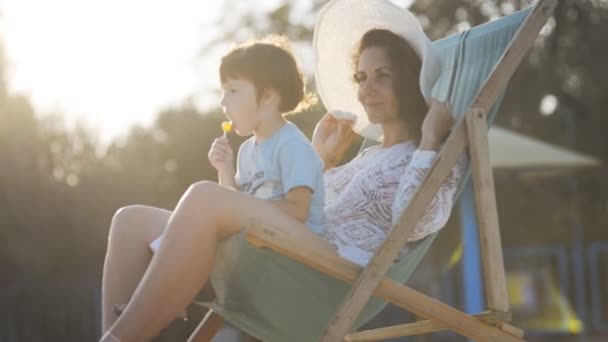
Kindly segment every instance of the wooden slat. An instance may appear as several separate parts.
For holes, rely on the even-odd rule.
[[[524,331],[518,328],[507,323],[502,322],[497,324],[498,327],[502,330],[516,337],[523,339],[524,335]]]
[[[338,256],[332,246],[328,244],[320,244],[315,237],[300,233],[302,229],[308,229],[304,226],[297,226],[287,229],[254,223],[247,229],[246,238],[254,246],[272,249],[276,252],[338,279],[351,283],[355,281],[362,270],[360,266]],[[414,290],[387,277],[383,277],[374,292],[375,295],[417,315],[421,317],[435,321],[462,335],[478,341],[496,341],[515,342],[520,340],[494,326],[488,325],[473,317]]]
[[[454,140],[463,141],[463,118],[461,119],[441,150],[431,170],[415,195],[412,201],[401,217],[400,222],[387,238],[381,249],[377,252],[355,283],[353,287],[329,324],[321,339],[324,342],[340,342],[352,328],[354,322],[376,288],[416,224],[420,219],[443,179],[449,174],[450,168],[455,162],[466,142],[457,145]],[[533,11],[526,19],[505,51],[489,77],[480,90],[471,108],[478,108],[485,112],[489,111],[499,94],[506,86],[509,80],[525,54],[536,38],[540,30],[557,4],[557,0],[540,0]]]
[[[218,315],[213,312],[213,310],[209,310],[205,316],[191,334],[187,341],[188,342],[206,342],[211,341],[213,337],[217,334],[224,324],[224,320]]]
[[[406,336],[417,335],[447,330],[447,326],[441,324],[430,320],[425,320],[416,322],[369,330],[353,333],[346,336],[344,341],[352,342],[375,341]],[[486,312],[472,316],[487,324],[498,324],[510,319],[508,316],[503,313],[493,312]],[[504,329],[503,330],[510,332]]]
[[[482,110],[473,110],[467,117],[467,130],[468,134],[470,158],[472,165],[472,173],[474,188],[476,214],[480,240],[480,245],[487,303],[490,310],[509,311],[509,302],[507,288],[498,218],[494,183],[489,150],[487,116]]]

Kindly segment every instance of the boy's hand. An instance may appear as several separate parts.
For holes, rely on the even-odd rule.
[[[234,162],[234,156],[233,151],[226,136],[222,136],[215,139],[212,144],[208,154],[208,158],[211,164],[218,172],[221,176],[225,176],[234,178],[235,173]]]

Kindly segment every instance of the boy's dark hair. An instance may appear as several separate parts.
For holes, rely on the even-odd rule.
[[[270,88],[275,90],[280,96],[279,110],[284,113],[304,110],[315,103],[315,98],[310,94],[306,92],[305,78],[295,60],[288,41],[284,36],[271,35],[261,39],[257,39],[234,47],[222,58],[219,71],[221,83],[225,83],[229,79],[245,78],[256,86],[258,100],[261,96],[263,91]]]
[[[389,30],[383,29],[372,29],[364,34],[360,40],[353,59],[355,72],[358,66],[360,56],[363,50],[370,47],[378,47],[383,48],[391,64],[391,67],[395,75],[393,87],[395,93],[398,101],[399,116],[409,124],[410,132],[416,140],[420,140],[422,123],[428,110],[428,106],[421,92],[419,82],[422,64],[421,59],[405,39]]]

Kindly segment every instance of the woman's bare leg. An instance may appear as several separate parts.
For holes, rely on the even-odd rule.
[[[125,310],[108,332],[123,342],[136,341],[146,341],[155,336],[179,313],[183,310],[208,279],[213,263],[217,244],[221,240],[240,231],[249,222],[255,220],[263,224],[307,230],[305,226],[282,212],[269,202],[254,198],[246,194],[221,187],[215,183],[201,182],[192,186],[182,197],[170,219],[161,245]],[[111,341],[108,335],[107,341]]]
[[[163,209],[138,205],[134,205],[118,209],[112,220],[109,236],[106,256],[104,265],[102,287],[102,332],[106,332],[116,320],[117,316],[113,311],[114,306],[128,303],[129,299],[140,281],[152,257],[149,247],[149,243],[161,234],[168,222],[171,212]]]

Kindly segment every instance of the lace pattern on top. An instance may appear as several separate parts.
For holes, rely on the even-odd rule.
[[[406,142],[385,148],[374,146],[364,151],[349,163],[325,172],[326,198],[325,208],[327,229],[324,238],[337,247],[338,254],[345,258],[361,265],[365,265],[385,240],[389,232],[411,200],[416,190],[429,170],[436,155],[435,151],[425,151],[417,150],[414,142]],[[466,164],[466,158],[464,153],[449,176],[443,183],[422,218],[408,239],[409,242],[419,240],[441,229],[448,220],[457,188]],[[402,252],[407,251],[407,244]]]

